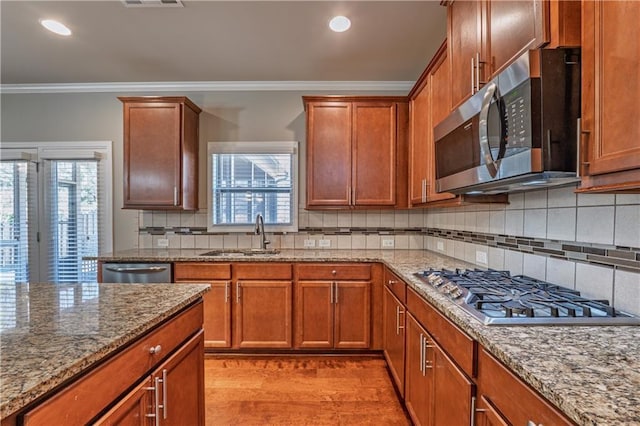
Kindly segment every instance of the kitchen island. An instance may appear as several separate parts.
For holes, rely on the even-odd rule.
[[[51,404],[61,394],[75,398],[83,407],[71,406],[70,411],[79,412],[104,395],[110,402],[120,396],[118,385],[122,382],[123,391],[150,374],[153,368],[202,332],[201,296],[210,288],[205,284],[182,285],[162,284],[10,284],[2,283],[0,287],[2,305],[0,317],[0,348],[1,358],[0,381],[0,416],[3,426],[15,423],[16,413],[25,414],[41,411],[46,414],[49,405],[57,417],[49,417],[50,424],[76,424],[70,417],[62,417],[65,410]],[[101,374],[109,380],[87,393],[78,392],[73,387],[92,374]],[[109,367],[118,365],[127,366],[113,375]],[[154,352],[148,348],[160,341],[164,347],[154,346]],[[87,415],[92,417],[97,414],[87,409]]]
[[[413,275],[427,268],[445,269],[468,268],[472,265],[433,252],[420,250],[283,250],[277,254],[247,256],[241,253],[228,253],[217,256],[201,256],[205,249],[172,250],[136,249],[100,256],[99,261],[190,262],[381,262],[399,276],[417,293],[499,360],[511,369],[516,376],[538,392],[557,407],[574,422],[581,425],[621,425],[640,424],[640,326],[486,326],[455,304],[447,297]]]

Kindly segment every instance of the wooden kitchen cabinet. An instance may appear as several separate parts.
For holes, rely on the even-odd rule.
[[[445,40],[409,94],[410,104],[409,180],[410,186],[409,190],[410,198],[409,203],[411,207],[434,207],[455,206],[474,203],[506,203],[508,199],[506,195],[481,196],[457,195],[450,193],[438,193],[436,183],[435,143],[433,128],[448,116],[451,110],[451,80],[450,65],[447,52],[447,44]]]
[[[204,362],[203,333],[200,332],[186,343],[175,353],[154,371],[152,375],[127,395],[94,424],[98,425],[137,425],[141,426],[185,424],[192,425],[204,425]],[[200,395],[195,395],[188,389],[201,389]]]
[[[404,305],[394,294],[392,289],[385,285],[384,292],[383,306],[384,348],[383,352],[390,372],[400,395],[404,398],[405,390],[405,325],[406,309]]]
[[[640,123],[636,115],[640,107],[640,31],[637,24],[640,17],[640,3],[633,1],[583,1],[582,61],[582,119],[581,126],[582,182],[578,192],[638,191],[640,187]]]
[[[500,424],[526,425],[530,424],[539,425],[573,425],[574,423],[567,418],[563,414],[517,377],[506,367],[483,348],[479,348],[478,353],[477,381],[478,387],[478,402],[475,415],[479,424]]]
[[[319,97],[304,96],[307,124],[307,197],[306,204],[308,208],[343,208],[406,207],[407,176],[406,169],[408,110],[407,98],[401,97],[345,97],[341,96]]]
[[[329,264],[297,264],[296,269],[296,348],[305,349],[369,349],[371,340],[371,266],[366,264],[341,265]]]
[[[407,330],[406,351],[405,404],[414,424],[419,425],[433,425],[450,424],[463,425],[471,423],[471,409],[472,399],[475,393],[475,385],[456,365],[445,353],[428,331],[422,326],[414,316],[408,313],[406,323]]]
[[[108,414],[101,416],[101,424],[149,424],[146,414],[154,414],[155,402],[162,399],[166,388],[167,418],[173,420],[171,424],[179,424],[175,419],[189,417],[189,422],[183,424],[204,425],[204,369],[202,324],[203,320],[202,302],[198,302],[188,307],[101,364],[79,377],[75,378],[42,402],[18,415],[19,425],[32,426],[59,424],[72,425],[93,424],[106,409]],[[163,371],[168,379],[156,386],[156,379],[163,380]]]
[[[124,209],[167,210],[196,210],[198,206],[198,180],[199,114],[202,110],[185,97],[118,97],[123,102],[124,120]]]
[[[447,31],[448,57],[451,73],[451,94],[452,108],[456,107],[476,92],[476,82],[477,74],[482,73],[483,68],[475,69],[475,63],[480,57],[482,50],[482,37],[484,5],[484,1],[465,1],[457,0],[449,3],[447,11]],[[479,78],[484,81],[484,75]]]
[[[174,283],[188,283],[201,282],[210,284],[211,290],[203,295],[204,309],[204,348],[231,348],[231,298],[232,294],[231,283],[231,263],[193,262],[176,262],[174,266]]]
[[[580,1],[520,0],[505,1],[500,0],[466,1],[456,0],[446,2],[448,19],[447,38],[449,42],[448,52],[452,78],[451,85],[452,107],[455,108],[479,90],[488,81],[526,51],[544,46],[551,47],[572,47],[580,45]]]
[[[235,279],[234,292],[235,301],[233,319],[234,340],[233,348],[261,348],[288,349],[293,347],[292,334],[292,264],[270,263],[266,268],[264,264],[256,263],[236,263],[233,274]]]
[[[424,206],[428,203],[454,199],[456,195],[449,193],[437,193],[436,188],[435,147],[433,128],[441,121],[449,115],[451,108],[451,94],[449,64],[447,60],[447,43],[444,42],[409,95],[411,112],[410,117],[410,182],[411,206]]]

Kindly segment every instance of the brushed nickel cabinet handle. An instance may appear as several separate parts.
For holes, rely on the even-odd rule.
[[[163,410],[163,418],[167,420],[167,370],[163,369],[162,375],[163,393],[163,402],[162,406]]]
[[[224,298],[225,304],[228,303],[229,299],[229,282],[225,282],[225,289]]]
[[[335,304],[338,304],[339,302],[339,290],[338,283],[336,282],[334,282],[335,288]]]
[[[149,348],[149,353],[152,355],[160,353],[162,349],[161,345],[157,345],[155,346],[151,346],[153,347]]]
[[[240,283],[238,280],[236,283],[236,303],[239,304],[240,304]]]

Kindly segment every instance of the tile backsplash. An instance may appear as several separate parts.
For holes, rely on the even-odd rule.
[[[610,300],[616,308],[640,315],[640,194],[574,194],[575,186],[569,186],[509,195],[509,204],[482,204],[451,208],[403,210],[333,211],[308,211],[301,208],[299,214],[299,232],[268,235],[273,247],[284,249],[305,249],[305,240],[313,240],[317,251],[320,240],[327,241],[330,249],[428,249],[484,267],[509,270],[514,274],[524,274],[577,289],[589,297]],[[247,248],[259,246],[259,237],[250,234],[206,233],[207,212],[144,212],[139,213],[139,248],[158,247],[158,239],[167,239],[171,248]]]

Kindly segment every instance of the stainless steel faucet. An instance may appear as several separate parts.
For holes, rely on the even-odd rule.
[[[266,239],[266,236],[264,230],[264,222],[263,217],[261,214],[257,214],[256,219],[255,230],[255,234],[258,235],[262,235],[261,246],[262,251],[267,249],[267,245],[270,244],[270,241]]]

